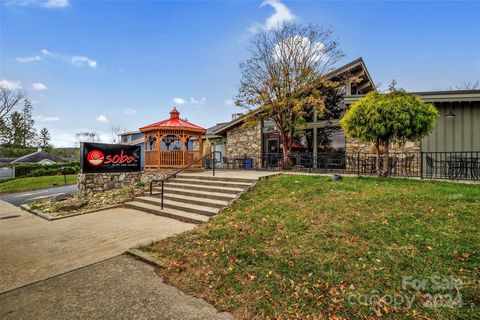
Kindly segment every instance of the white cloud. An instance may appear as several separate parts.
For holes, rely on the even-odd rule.
[[[268,0],[261,3],[261,7],[268,5],[274,9],[274,14],[267,19],[264,25],[267,30],[271,30],[280,26],[284,23],[294,21],[295,17],[288,7],[287,7],[282,3],[278,0]]]
[[[41,83],[33,83],[32,88],[35,90],[47,90],[47,86],[45,84]]]
[[[137,112],[135,109],[128,108],[124,110],[124,114],[133,114]]]
[[[2,80],[0,80],[0,86],[5,87],[5,88],[13,90],[22,88],[21,82],[19,81],[11,81],[4,79]]]
[[[73,56],[70,58],[70,62],[77,65],[82,66],[88,65],[90,68],[94,68],[97,66],[97,62],[88,58],[89,57],[81,56]]]
[[[109,122],[107,118],[108,117],[106,117],[103,115],[99,115],[96,119],[96,121],[103,123],[107,123]]]
[[[274,59],[280,61],[283,59],[289,59],[290,48],[294,47],[301,48],[300,52],[305,53],[305,55],[309,60],[314,62],[323,61],[328,61],[329,58],[325,51],[325,45],[321,42],[316,42],[312,43],[307,37],[295,36],[286,39],[276,44],[273,51]]]
[[[68,7],[70,6],[69,0],[10,0],[6,1],[6,5],[19,6],[25,7],[30,6],[36,6],[45,8],[50,9],[60,9]]]
[[[193,104],[199,105],[207,103],[206,102],[206,98],[204,97],[203,97],[199,99],[193,98],[195,97],[190,97],[190,103]]]
[[[186,103],[186,102],[183,98],[175,97],[172,101],[177,104],[181,105]]]
[[[19,62],[23,63],[27,63],[36,61],[40,61],[41,59],[41,57],[37,55],[36,56],[22,57],[18,57],[15,59]]]
[[[91,68],[95,68],[97,67],[97,63],[96,61],[89,58],[90,57],[76,55],[74,56],[62,55],[55,53],[52,52],[46,49],[42,49],[41,52],[44,55],[53,58],[59,58],[70,63],[74,64],[78,66],[87,66]]]
[[[247,30],[250,34],[254,34],[262,30],[268,31],[279,27],[283,24],[295,20],[295,16],[288,7],[279,0],[267,0],[262,3],[260,7],[269,6],[274,9],[274,13],[269,17],[266,20],[263,24],[256,22],[251,25]]]
[[[50,122],[59,121],[60,119],[59,117],[53,116],[54,117],[50,116],[45,117],[45,116],[40,115],[38,116],[33,117],[34,120],[40,122]]]
[[[43,49],[42,48],[41,53],[47,56],[54,57],[58,56],[57,55],[52,53],[52,52],[49,51],[45,49]]]
[[[70,6],[69,0],[48,0],[40,3],[40,6],[46,8],[51,8],[55,9],[58,8],[65,8]]]
[[[235,101],[232,99],[228,99],[226,100],[225,101],[225,105],[229,106],[233,106]]]

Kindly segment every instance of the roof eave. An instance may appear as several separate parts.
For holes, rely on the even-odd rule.
[[[473,102],[480,101],[480,91],[466,92],[464,91],[460,92],[456,92],[439,92],[438,93],[432,92],[411,92],[411,94],[415,94],[421,99],[426,102]],[[366,95],[352,95],[350,96],[345,96],[343,101],[347,104],[351,104],[357,101]]]

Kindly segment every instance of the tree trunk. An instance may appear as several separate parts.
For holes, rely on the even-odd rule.
[[[283,156],[283,168],[281,169],[285,169],[288,164],[289,159],[291,151],[291,147],[290,149],[289,146],[288,136],[285,130],[279,130],[280,132],[282,146]]]
[[[381,176],[381,172],[380,163],[381,165],[380,156],[381,158],[380,149],[380,141],[377,139],[376,143],[375,141],[376,153],[376,170],[377,176]]]
[[[384,144],[384,153],[383,170],[382,175],[383,177],[387,177],[389,174],[390,170],[389,151],[389,141],[385,141]]]

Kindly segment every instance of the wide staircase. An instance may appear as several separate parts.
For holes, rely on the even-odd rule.
[[[162,216],[179,220],[185,222],[199,224],[207,221],[212,217],[228,206],[244,192],[256,183],[258,179],[244,178],[203,176],[187,174],[179,174],[174,178],[170,178],[164,185],[164,196],[163,211],[161,208],[161,185],[154,186],[152,195],[148,194],[143,196],[136,197],[133,201],[125,203],[126,207]]]

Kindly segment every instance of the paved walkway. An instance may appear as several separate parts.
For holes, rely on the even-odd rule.
[[[0,295],[0,319],[35,319],[39,320],[68,319],[121,319],[194,320],[222,320],[233,319],[232,315],[225,313],[219,313],[209,304],[203,300],[187,296],[174,287],[164,284],[155,273],[153,267],[128,256],[123,255],[96,264]]]
[[[0,294],[7,291],[97,262],[122,254],[126,250],[132,247],[162,239],[193,228],[194,225],[180,222],[176,220],[161,217],[128,209],[119,208],[53,221],[47,221],[0,200]]]
[[[276,171],[249,170],[227,169],[218,169],[214,172],[216,177],[237,178],[257,179],[261,177],[276,175],[280,173]],[[181,173],[185,176],[187,175],[196,176],[213,176],[212,170],[206,170],[202,172],[193,172]]]

